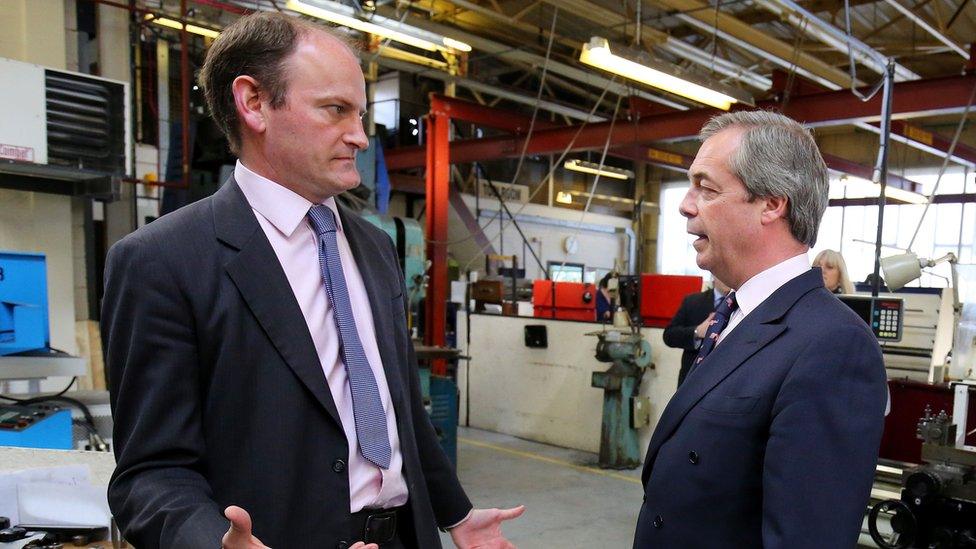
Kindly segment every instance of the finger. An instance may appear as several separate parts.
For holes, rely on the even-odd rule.
[[[510,520],[516,518],[520,516],[524,513],[525,509],[525,505],[521,505],[515,508],[505,509],[499,510],[499,517],[501,521]]]
[[[379,549],[378,545],[374,544],[366,544],[360,541],[353,544],[349,549]]]
[[[252,527],[251,519],[247,511],[240,507],[236,506],[228,506],[224,512],[225,516],[231,523],[231,531],[240,535],[250,536]]]

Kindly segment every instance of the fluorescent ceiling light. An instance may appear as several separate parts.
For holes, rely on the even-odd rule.
[[[650,63],[640,63],[612,53],[608,40],[598,37],[592,37],[589,43],[584,44],[580,57],[582,63],[613,73],[722,110],[729,110],[731,105],[739,102],[752,103],[751,99],[743,92],[716,82],[698,83],[692,81],[692,75],[688,74],[675,75],[675,69],[662,64],[652,67]]]
[[[871,181],[861,178],[844,174],[839,177],[839,182],[845,186],[845,197],[850,198],[874,198],[879,196],[880,190],[880,185]],[[892,199],[911,204],[923,204],[927,203],[928,199],[925,195],[889,185],[885,189],[886,198]]]
[[[307,15],[356,30],[406,44],[429,51],[468,52],[473,48],[466,43],[410,26],[393,19],[377,16],[372,17],[372,22],[356,18],[354,9],[339,3],[326,0],[319,0],[313,3],[307,0],[288,0],[285,8]]]
[[[572,204],[573,202],[572,196],[569,192],[559,191],[556,196],[555,201],[559,203],[566,204]]]
[[[160,17],[153,14],[147,14],[144,19],[155,24],[179,30],[183,30],[183,24],[176,20],[164,17]],[[219,31],[187,23],[186,28],[187,32],[211,38],[215,38],[220,35]]]
[[[602,167],[598,164],[580,160],[572,159],[566,161],[563,167],[569,170],[624,180],[634,178],[634,173],[631,171],[604,165]]]

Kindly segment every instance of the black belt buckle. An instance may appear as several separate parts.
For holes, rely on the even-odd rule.
[[[397,525],[397,515],[395,511],[387,511],[385,512],[371,514],[366,518],[364,532],[364,542],[381,544],[393,541],[396,535]]]

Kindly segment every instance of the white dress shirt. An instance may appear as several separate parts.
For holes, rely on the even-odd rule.
[[[740,286],[735,292],[735,296],[738,307],[733,313],[726,328],[720,333],[716,346],[720,343],[735,329],[738,324],[778,289],[791,280],[810,270],[810,263],[806,251],[804,253],[786,260],[755,275]]]
[[[340,258],[359,337],[375,378],[386,417],[392,452],[390,468],[384,470],[367,461],[360,452],[354,419],[352,397],[345,366],[340,355],[340,337],[320,269],[317,237],[306,216],[313,204],[294,192],[253,172],[238,160],[234,176],[276,254],[304,316],[339,415],[349,448],[348,467],[351,513],[367,508],[389,508],[403,505],[408,500],[408,491],[402,471],[403,463],[393,406],[376,340],[373,319],[364,283],[342,228],[334,197],[323,203],[335,212],[338,229],[336,234]],[[323,455],[321,459],[332,461],[332,457]]]

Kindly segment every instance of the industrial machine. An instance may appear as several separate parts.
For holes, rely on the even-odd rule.
[[[386,216],[374,213],[363,213],[361,217],[387,233],[396,246],[398,256],[411,306],[417,305],[425,296],[427,264],[423,229],[415,219]]]
[[[872,540],[884,549],[903,549],[911,547],[921,547],[941,549],[976,548],[976,449],[959,444],[960,436],[957,429],[965,430],[965,421],[954,423],[944,409],[934,416],[928,407],[917,425],[917,437],[922,440],[922,465],[905,471],[903,475],[901,498],[882,501],[873,506],[868,516],[868,525]],[[952,414],[966,417],[966,412],[955,409]],[[962,394],[969,391],[965,384],[960,384],[963,388]]]
[[[0,356],[10,355],[49,348],[50,335],[49,330],[45,258],[44,254],[0,251]]]
[[[642,453],[638,443],[638,429],[648,424],[650,419],[650,408],[649,399],[639,396],[640,385],[645,369],[651,366],[651,348],[640,332],[640,319],[639,301],[629,294],[628,288],[637,288],[612,277],[608,284],[614,316],[613,328],[589,334],[598,337],[595,356],[598,361],[613,363],[608,370],[601,372],[593,372],[590,386],[604,389],[604,397],[599,458],[599,467],[614,469],[631,469],[639,466]],[[619,303],[631,304],[629,308],[617,305]]]
[[[52,449],[74,449],[72,430],[72,419],[70,411],[48,403],[36,403],[25,405],[0,406],[0,446],[7,446]]]

